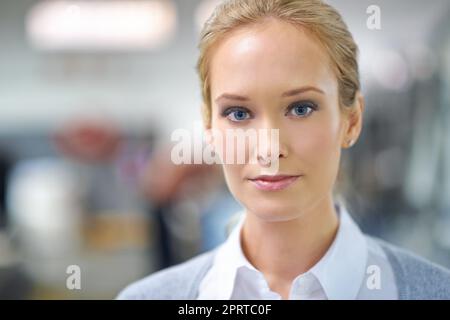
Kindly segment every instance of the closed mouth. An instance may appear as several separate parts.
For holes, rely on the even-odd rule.
[[[302,175],[263,175],[247,179],[254,184],[258,189],[265,191],[274,191],[281,190],[286,188],[296,181]]]

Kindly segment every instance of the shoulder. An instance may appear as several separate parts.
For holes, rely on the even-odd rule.
[[[379,244],[386,254],[394,272],[399,293],[399,299],[450,299],[450,270],[423,258],[411,252],[376,238],[372,238]]]
[[[214,249],[205,253],[201,254],[182,263],[162,270],[154,273],[129,285],[119,293],[116,299],[121,300],[146,300],[150,299],[161,300],[184,299],[195,299],[196,291],[199,283],[211,265],[215,251]]]

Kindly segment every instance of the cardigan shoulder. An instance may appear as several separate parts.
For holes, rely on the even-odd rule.
[[[198,285],[212,264],[215,251],[215,249],[194,257],[184,262],[174,266],[161,270],[150,275],[129,285],[119,293],[116,299],[121,300],[184,300],[195,299],[198,289]]]
[[[379,239],[375,239],[386,253],[393,270],[399,294],[399,299],[414,300],[450,300],[450,270],[421,257],[407,250],[403,249]]]
[[[216,249],[214,249],[190,259],[182,263],[154,273],[129,285],[119,293],[116,299],[123,300],[142,300],[146,299],[165,300],[176,300],[193,299],[197,297],[199,285],[201,281],[211,267]],[[386,254],[393,270],[400,299],[412,300],[417,299],[450,299],[450,271],[411,252],[388,243],[380,239],[367,236],[377,242]]]

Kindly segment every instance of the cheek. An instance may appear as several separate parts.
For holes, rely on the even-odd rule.
[[[226,183],[231,193],[238,199],[242,196],[244,187],[243,183],[243,179],[245,179],[245,173],[246,163],[249,159],[249,145],[245,143],[244,145],[238,143],[235,137],[227,141],[227,130],[234,130],[226,122],[219,119],[214,119],[213,122],[214,148],[220,156],[222,163],[222,169]],[[229,149],[230,153],[229,155],[227,151],[227,142],[232,145]],[[242,153],[243,157],[238,156],[238,153]],[[231,160],[233,162],[226,162]]]
[[[292,146],[294,152],[310,170],[320,171],[325,174],[334,174],[334,172],[338,166],[340,158],[340,138],[341,132],[339,120],[334,117],[322,117],[297,130],[293,130],[290,132],[296,132],[296,136],[301,138],[293,139],[291,136],[291,141],[295,141]]]
[[[243,165],[237,165],[227,164],[223,164],[222,166],[224,174],[227,180],[227,181],[231,182],[231,183],[239,180],[240,182],[241,178],[241,174]]]
[[[239,201],[242,200],[242,195],[245,194],[244,190],[243,177],[242,179],[244,167],[243,165],[232,165],[222,164],[222,168],[226,184],[228,187],[228,189],[234,197],[236,199]]]
[[[237,167],[242,164],[249,163],[251,152],[257,143],[257,130],[253,130],[253,128],[241,128],[237,129],[231,126],[224,121],[216,121],[212,132],[214,149],[223,163],[230,164],[237,164]],[[235,171],[239,169],[232,167],[229,171]]]
[[[238,181],[242,179],[242,173],[244,169],[244,164],[247,158],[247,151],[246,147],[237,149],[240,145],[235,137],[230,138],[227,134],[227,130],[233,130],[229,126],[221,121],[215,120],[212,132],[214,149],[221,160],[223,172],[226,179],[230,186],[235,185]],[[243,154],[243,158],[237,155],[239,154]],[[238,161],[244,161],[244,163]]]
[[[339,131],[324,127],[315,128],[309,132],[308,137],[305,142],[304,148],[306,149],[307,153],[312,155],[313,158],[327,158],[330,156],[332,156],[339,147],[339,141],[338,137],[339,135]]]

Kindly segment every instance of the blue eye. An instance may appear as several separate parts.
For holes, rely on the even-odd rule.
[[[315,105],[311,103],[295,103],[289,107],[289,114],[298,117],[306,117],[310,115],[311,113],[317,109]]]
[[[234,122],[238,122],[246,120],[250,118],[250,116],[249,112],[241,108],[237,108],[236,107],[228,109],[224,112],[224,116],[225,116],[230,120]]]

